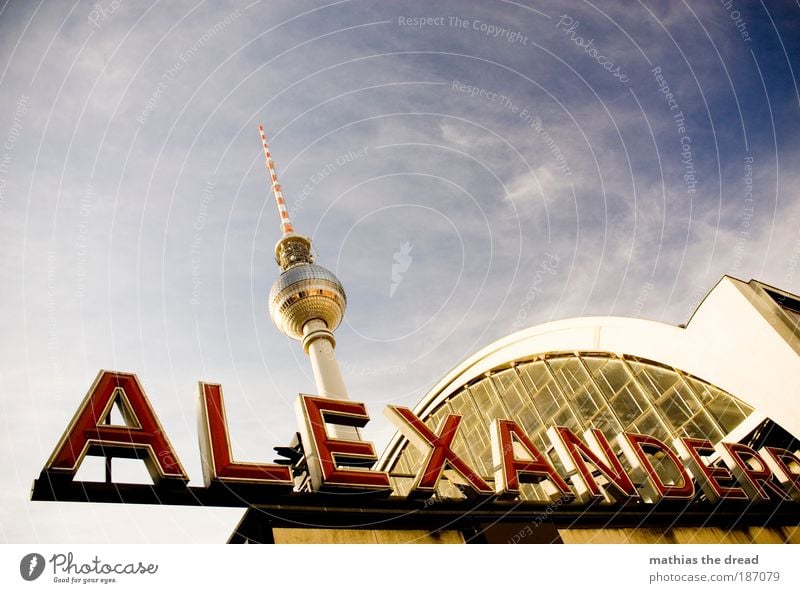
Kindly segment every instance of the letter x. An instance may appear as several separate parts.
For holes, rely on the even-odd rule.
[[[431,431],[408,407],[387,406],[387,412],[398,428],[414,446],[423,451],[429,449],[426,458],[416,476],[414,489],[427,495],[434,492],[447,464],[454,470],[479,494],[490,495],[494,493],[492,488],[451,448],[462,418],[460,415],[449,415],[443,419],[436,432]]]

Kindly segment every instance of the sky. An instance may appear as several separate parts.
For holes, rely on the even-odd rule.
[[[241,461],[265,461],[298,430],[293,407],[298,393],[315,393],[310,364],[299,344],[282,335],[269,320],[266,295],[279,273],[272,254],[280,232],[257,131],[263,122],[295,229],[312,238],[318,263],[338,275],[348,294],[348,310],[336,333],[337,353],[351,400],[365,402],[372,419],[363,434],[381,451],[394,432],[381,412],[387,403],[413,407],[440,378],[471,353],[516,330],[553,320],[591,315],[641,317],[675,325],[686,322],[701,300],[724,274],[800,293],[800,2],[587,2],[259,1],[245,2],[5,1],[0,7],[0,390],[0,542],[224,542],[242,516],[242,510],[30,502],[30,488],[100,368],[136,373],[194,485],[202,484],[194,391],[199,380],[223,385],[233,453]],[[129,460],[114,466],[131,482],[145,478],[143,463]],[[99,480],[99,462],[87,461],[78,476]]]

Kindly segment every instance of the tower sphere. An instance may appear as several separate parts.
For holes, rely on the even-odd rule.
[[[343,286],[334,274],[321,266],[309,263],[301,263],[288,268],[279,277],[272,287],[269,297],[269,309],[270,317],[282,333],[296,340],[303,340],[303,327],[312,319],[321,319],[330,331],[335,330],[342,320],[346,306],[346,296]]]

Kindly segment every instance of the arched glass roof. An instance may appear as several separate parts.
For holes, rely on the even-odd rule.
[[[541,355],[494,369],[479,379],[461,388],[421,416],[428,426],[436,430],[441,420],[450,413],[464,416],[453,449],[488,481],[493,482],[492,456],[489,429],[492,420],[498,418],[515,420],[542,452],[549,451],[551,446],[545,432],[548,427],[559,425],[568,427],[578,434],[593,428],[600,429],[610,440],[622,431],[652,435],[669,444],[676,437],[705,438],[716,444],[754,412],[752,407],[713,385],[672,367],[635,357],[595,352],[570,352]],[[422,454],[402,439],[389,466],[396,493],[406,494],[422,461]],[[445,477],[436,492],[443,497],[461,497],[460,493]],[[540,499],[548,494],[537,491],[538,485],[525,485],[521,498]],[[559,471],[563,469],[551,450],[552,461]],[[664,469],[668,475],[670,468],[665,464]]]

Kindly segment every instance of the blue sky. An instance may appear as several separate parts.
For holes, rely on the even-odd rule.
[[[723,273],[800,293],[800,184],[798,160],[800,5],[788,2],[378,2],[105,2],[5,2],[0,9],[0,287],[0,400],[2,407],[0,534],[5,542],[224,542],[242,511],[31,503],[29,489],[99,368],[137,373],[194,483],[201,482],[193,389],[199,379],[223,383],[234,453],[241,460],[265,460],[296,431],[292,405],[298,392],[314,393],[310,366],[299,345],[281,335],[267,317],[266,296],[278,273],[271,254],[280,230],[263,163],[257,128],[263,122],[296,229],[312,237],[320,264],[336,272],[348,292],[349,308],[337,335],[337,350],[351,398],[366,402],[373,419],[365,432],[381,450],[393,432],[380,413],[386,402],[413,406],[442,375],[478,348],[523,327],[561,318],[589,315],[636,316],[682,324]],[[145,472],[133,463],[121,473],[136,478]]]

